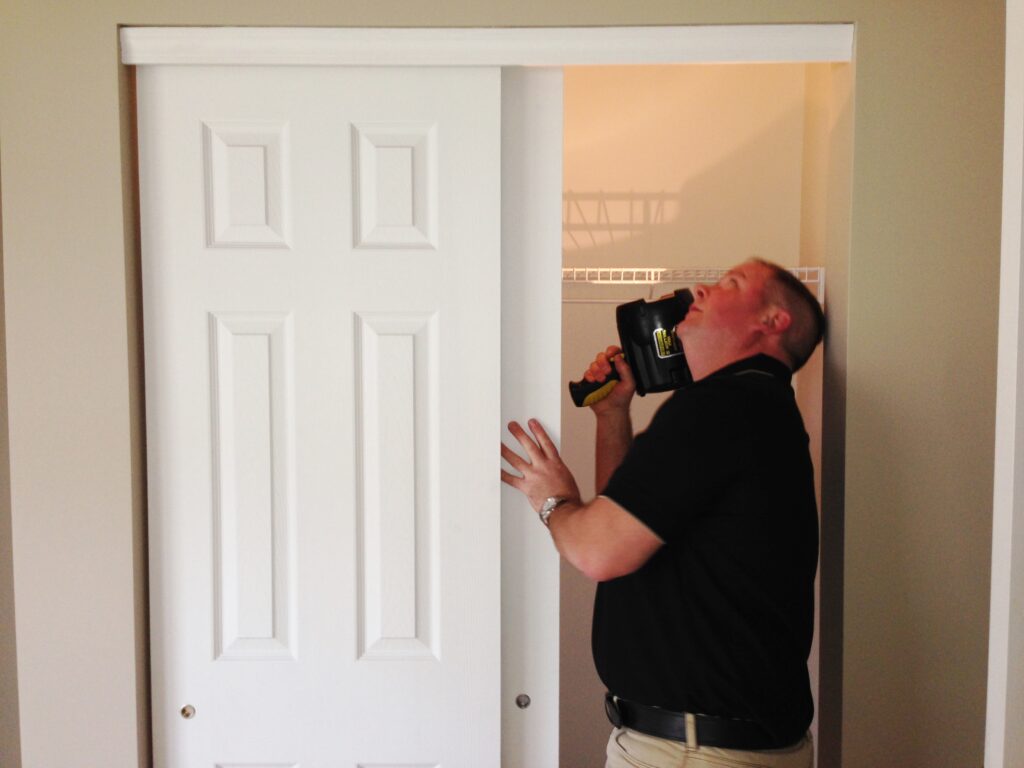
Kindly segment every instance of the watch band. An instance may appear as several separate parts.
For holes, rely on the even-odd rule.
[[[569,500],[563,497],[553,496],[547,498],[538,512],[541,522],[548,527],[550,526],[549,519],[551,514],[558,506]]]

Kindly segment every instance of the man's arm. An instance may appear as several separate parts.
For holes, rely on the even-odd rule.
[[[623,358],[619,347],[611,346],[603,353],[599,353],[584,375],[586,380],[603,382],[614,366],[621,379],[607,396],[590,407],[596,418],[595,463],[595,487],[598,493],[602,492],[614,472],[624,459],[634,438],[630,414],[630,405],[636,389],[634,378],[630,368]]]
[[[525,450],[527,458],[521,457],[502,443],[502,456],[521,476],[502,470],[501,480],[524,493],[536,512],[548,497],[559,496],[570,500],[555,509],[548,520],[550,531],[558,550],[567,561],[594,581],[604,581],[633,572],[643,565],[664,542],[635,517],[610,499],[599,497],[587,503],[582,502],[575,480],[544,429],[535,419],[528,423],[535,440],[516,422],[509,424],[509,430]]]
[[[622,462],[626,455],[632,442],[633,436],[630,414],[628,409],[609,411],[597,416],[595,448],[595,487],[598,493],[603,491],[614,472]]]
[[[558,506],[552,513],[548,521],[552,537],[559,552],[569,563],[594,581],[605,581],[629,574],[640,568],[664,542],[652,531],[631,514],[609,498],[600,496],[585,504],[570,502]]]

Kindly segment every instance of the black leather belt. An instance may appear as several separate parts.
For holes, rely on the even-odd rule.
[[[615,727],[625,727],[650,735],[687,743],[686,714],[641,704],[620,698],[607,693],[605,697],[605,708],[608,718]],[[763,727],[754,721],[706,716],[694,714],[697,745],[752,751],[783,748],[791,745],[778,743]]]

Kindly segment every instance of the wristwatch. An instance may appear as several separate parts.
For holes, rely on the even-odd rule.
[[[549,518],[553,511],[560,505],[569,500],[563,497],[553,496],[547,498],[538,512],[541,521],[545,526],[549,526]]]

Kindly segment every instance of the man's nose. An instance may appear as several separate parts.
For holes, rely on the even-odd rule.
[[[710,290],[710,285],[699,283],[694,286],[693,290],[694,298],[702,300],[707,297]]]

